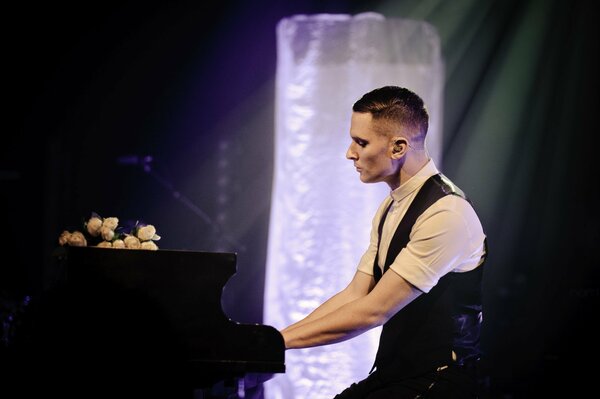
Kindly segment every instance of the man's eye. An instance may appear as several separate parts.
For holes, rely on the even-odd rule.
[[[362,140],[356,140],[355,142],[360,146],[364,148],[367,144],[367,142]]]

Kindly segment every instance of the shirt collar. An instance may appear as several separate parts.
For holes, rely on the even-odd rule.
[[[389,193],[394,201],[400,201],[413,192],[422,186],[428,178],[439,173],[439,172],[432,159],[428,159],[430,160],[414,175],[408,180],[402,184],[394,190]]]

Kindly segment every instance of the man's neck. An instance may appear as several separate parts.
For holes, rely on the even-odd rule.
[[[398,179],[388,184],[392,191],[399,187],[419,172],[428,162],[430,158],[426,152],[422,154],[417,154],[407,157],[404,163],[399,170]]]

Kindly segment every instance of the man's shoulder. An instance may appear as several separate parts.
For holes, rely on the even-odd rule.
[[[437,174],[433,175],[429,178],[439,187],[445,195],[455,195],[461,197],[466,200],[468,200],[463,190],[460,188],[452,181],[446,176],[442,172]]]

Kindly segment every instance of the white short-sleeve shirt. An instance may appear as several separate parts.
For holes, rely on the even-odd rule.
[[[437,283],[439,279],[449,272],[464,272],[472,270],[481,264],[485,253],[484,242],[485,236],[479,219],[471,205],[461,197],[454,195],[446,195],[434,203],[418,217],[411,231],[407,245],[400,252],[389,268],[423,292],[429,292]],[[384,212],[392,202],[383,226],[379,252],[379,267],[383,270],[387,252],[392,238],[400,222],[420,188],[429,177],[439,172],[431,159],[419,172],[392,192],[381,204],[373,220],[369,246],[359,262],[358,270],[372,276],[375,257],[377,252],[379,223]]]

